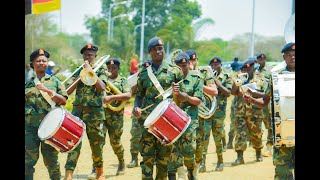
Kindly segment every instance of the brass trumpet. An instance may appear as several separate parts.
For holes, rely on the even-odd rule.
[[[236,86],[240,86],[245,82],[247,81],[249,77],[248,73],[238,73],[240,74],[236,74],[236,75],[233,79],[234,82]]]

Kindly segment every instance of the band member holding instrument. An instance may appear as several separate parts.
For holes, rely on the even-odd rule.
[[[125,173],[124,149],[121,143],[121,136],[123,132],[124,116],[124,108],[118,111],[113,111],[107,107],[103,110],[105,111],[106,120],[103,127],[106,128],[105,133],[108,132],[109,136],[110,143],[114,152],[117,156],[119,161],[118,167],[116,175],[121,175]],[[108,84],[111,83],[119,90],[119,94],[114,94],[116,93],[111,94],[107,93],[107,94],[103,99],[103,104],[109,104],[115,107],[120,105],[121,101],[127,101],[131,96],[130,87],[125,77],[120,76],[119,72],[120,68],[120,60],[117,58],[111,58],[106,62],[107,68],[109,73],[112,73],[108,77]]]
[[[263,93],[268,86],[268,84],[266,81],[258,76],[254,72],[254,67],[255,59],[247,59],[241,67],[241,71],[248,73],[248,79],[241,84],[233,83],[233,86],[231,92],[233,95],[238,96],[241,102],[238,102],[236,107],[237,111],[236,116],[236,127],[235,146],[235,150],[237,153],[237,158],[233,164],[232,162],[232,166],[236,166],[244,163],[243,153],[247,147],[247,138],[249,138],[253,148],[256,150],[256,161],[259,162],[263,161],[261,153],[261,149],[263,148],[262,139],[263,131],[262,133],[261,125],[263,117],[262,113],[262,109],[251,101],[255,101],[246,91],[245,93],[243,86],[246,85],[255,83],[255,90]]]
[[[131,156],[132,158],[130,163],[126,165],[129,169],[130,168],[138,167],[138,157],[140,145],[139,144],[140,139],[142,135],[142,130],[144,129],[143,125],[143,121],[145,121],[141,118],[137,118],[132,114],[131,120],[132,118],[132,123],[130,132],[131,136],[130,143],[130,150]],[[151,61],[147,60],[140,66],[142,66],[142,70],[144,70],[151,65]],[[135,97],[136,93],[137,85],[134,85],[131,89],[131,97]],[[135,98],[135,102],[136,102],[136,98]]]
[[[196,174],[199,170],[203,170],[203,166],[200,167],[200,162],[202,165],[205,164],[202,157],[203,151],[204,131],[204,118],[203,118],[199,116],[199,128],[197,129],[196,136],[197,137],[196,142],[196,156],[195,161],[196,159],[196,165],[195,169],[197,169]],[[217,96],[218,94],[218,90],[216,85],[214,81],[214,77],[205,69],[200,70],[200,71],[204,81],[203,90],[203,92],[207,93],[209,95],[213,96]],[[198,58],[195,50],[191,49],[186,51],[186,52],[189,56],[190,60],[189,59],[190,65],[190,70],[198,70]]]
[[[266,149],[263,153],[263,155],[267,157],[272,155],[273,136],[272,128],[271,123],[270,106],[267,106],[263,108],[263,115],[264,113],[263,123],[266,129],[268,130],[267,137]],[[257,61],[259,65],[256,69],[255,71],[257,75],[259,75],[266,79],[270,84],[271,82],[271,75],[270,68],[266,66],[267,56],[263,53],[259,53],[261,54],[257,55]]]
[[[72,114],[78,117],[83,120],[86,125],[86,131],[92,153],[92,157],[94,166],[96,171],[96,179],[103,180],[105,179],[103,169],[103,147],[105,143],[105,133],[103,127],[105,118],[105,113],[103,107],[103,98],[106,87],[107,78],[106,74],[106,70],[102,65],[95,73],[97,80],[94,85],[90,86],[85,84],[81,81],[78,81],[72,85],[69,89],[68,94],[70,94],[76,89],[75,99],[73,105]],[[80,155],[80,151],[82,146],[82,141],[73,151],[69,152],[65,166],[66,172],[65,176],[65,180],[72,180],[72,175],[77,164]],[[92,44],[86,44],[80,51],[85,62],[84,69],[87,68],[91,70],[97,56],[98,47]],[[78,72],[74,75],[79,76],[80,72]]]
[[[205,162],[207,152],[210,138],[211,130],[215,142],[217,157],[218,158],[217,165],[214,171],[222,171],[224,167],[223,160],[223,148],[222,139],[225,135],[224,126],[225,128],[224,120],[226,116],[227,99],[230,95],[232,86],[232,82],[229,74],[222,66],[222,61],[220,57],[216,56],[210,60],[209,65],[217,72],[217,76],[214,80],[218,88],[217,105],[216,109],[213,115],[208,119],[204,121],[204,142],[203,161]],[[203,164],[205,170],[205,163],[204,165]]]
[[[134,116],[138,118],[143,117],[141,118],[145,120],[152,111],[162,100],[161,98],[154,98],[168,88],[173,84],[182,80],[184,75],[180,68],[175,65],[169,64],[164,61],[164,44],[162,39],[158,37],[152,37],[148,43],[147,48],[152,60],[152,64],[145,70],[139,73],[138,77],[136,94],[137,102],[133,112]],[[167,179],[167,170],[168,162],[172,148],[172,145],[164,145],[152,134],[147,131],[147,129],[143,129],[141,140],[140,138],[141,156],[144,158],[140,164],[142,171],[142,179],[153,179],[153,167],[156,161],[156,179],[160,179],[163,180]],[[188,95],[184,93],[178,96],[182,102],[187,101]],[[143,111],[141,110],[149,105],[153,104],[154,105]],[[157,81],[156,85],[153,84]]]
[[[49,173],[50,179],[55,180],[60,180],[61,176],[60,167],[58,160],[58,151],[52,146],[41,141],[38,136],[38,129],[41,122],[49,111],[56,106],[65,105],[68,98],[68,96],[64,86],[58,77],[49,75],[45,73],[48,66],[48,59],[51,55],[43,49],[38,49],[30,54],[30,66],[34,69],[34,73],[30,80],[26,82],[25,87],[25,158],[25,179],[32,180],[35,169],[34,167],[38,160],[39,156],[39,148],[41,144],[41,153],[43,157],[44,163]]]
[[[191,118],[191,123],[185,131],[177,141],[173,145],[173,149],[170,160],[168,168],[168,176],[169,180],[175,180],[177,168],[181,167],[186,166],[188,171],[188,179],[197,179],[197,174],[194,172],[198,169],[195,169],[195,163],[196,141],[196,130],[199,126],[198,119],[198,106],[201,102],[203,94],[203,80],[199,71],[195,70],[189,70],[191,64],[189,60],[190,58],[188,54],[184,52],[182,52],[174,59],[175,63],[181,68],[184,74],[184,79],[182,83],[173,86],[173,93],[182,93],[179,91],[183,91],[186,95],[189,98],[185,101],[177,105],[188,114]]]

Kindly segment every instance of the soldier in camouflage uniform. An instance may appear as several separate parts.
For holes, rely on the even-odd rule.
[[[263,119],[263,123],[265,127],[268,131],[267,136],[266,151],[262,154],[267,157],[270,156],[271,156],[272,152],[273,138],[273,134],[271,124],[270,106],[269,105],[263,108],[263,113],[264,117]],[[266,66],[266,60],[267,58],[265,54],[261,53],[258,55],[257,56],[257,61],[260,66],[257,67],[255,71],[257,75],[262,76],[262,78],[263,78],[271,84],[271,75],[270,68]]]
[[[39,148],[41,144],[41,153],[43,157],[44,163],[48,171],[51,180],[60,180],[61,176],[60,167],[58,160],[58,151],[52,146],[41,141],[38,136],[38,129],[43,119],[54,106],[50,106],[49,102],[56,105],[56,106],[65,105],[68,97],[65,87],[58,77],[46,74],[45,72],[48,66],[48,59],[51,55],[43,49],[38,49],[31,53],[30,58],[30,65],[34,70],[34,72],[30,79],[25,83],[25,117],[25,180],[32,180],[35,169],[34,167],[38,161],[39,155]]]
[[[234,82],[231,93],[234,95],[239,97],[239,101],[236,105],[236,129],[235,146],[235,150],[237,153],[237,158],[233,164],[231,165],[236,166],[242,164],[244,164],[243,153],[246,149],[247,145],[247,139],[249,134],[250,141],[254,145],[252,146],[256,151],[256,161],[259,162],[263,161],[261,154],[261,149],[263,148],[262,141],[262,135],[263,133],[261,128],[262,118],[263,120],[262,108],[256,105],[255,98],[254,100],[255,95],[249,94],[245,94],[246,92],[243,85],[255,83],[255,90],[263,93],[268,86],[268,82],[254,74],[254,67],[255,59],[248,59],[241,68],[243,72],[248,73],[248,78],[245,82],[238,84]]]
[[[223,171],[224,166],[223,161],[223,149],[222,138],[225,132],[224,129],[225,125],[224,120],[226,116],[227,99],[230,95],[230,91],[232,87],[232,82],[229,73],[225,69],[220,66],[222,66],[221,61],[222,63],[221,57],[215,56],[210,60],[209,64],[213,69],[217,71],[217,77],[215,78],[215,82],[218,88],[217,104],[215,112],[212,117],[204,121],[204,144],[203,159],[204,159],[203,166],[203,170],[199,171],[203,173],[206,169],[205,165],[205,161],[209,143],[211,130],[215,143],[216,147],[217,159],[218,157],[217,165],[214,171]]]
[[[91,86],[85,84],[81,81],[72,84],[70,88],[67,89],[67,93],[70,94],[76,89],[75,99],[73,105],[72,114],[73,114],[83,120],[86,125],[86,131],[92,153],[92,157],[94,165],[96,172],[96,178],[99,180],[105,180],[103,169],[103,147],[105,143],[104,120],[106,119],[105,114],[103,107],[103,99],[106,87],[107,78],[106,74],[106,70],[104,66],[102,66],[95,72],[97,76],[97,80],[95,84]],[[82,141],[73,151],[69,152],[65,166],[66,171],[65,180],[72,180],[72,175],[74,170],[76,166],[80,155],[80,151],[82,146]],[[82,48],[80,52],[83,56],[83,60],[85,61],[84,68],[92,69],[97,55],[98,47],[92,44],[88,44]],[[75,77],[79,76],[81,69],[75,73]]]
[[[132,124],[130,132],[131,136],[130,143],[130,151],[132,159],[130,163],[126,165],[129,169],[130,168],[138,167],[138,156],[140,149],[139,142],[142,135],[143,126],[143,122],[144,120],[140,118],[136,118],[136,117],[132,115],[131,120],[132,118]],[[147,68],[151,63],[151,61],[147,60],[141,65],[143,69]],[[134,97],[136,92],[137,85],[134,85],[131,89],[131,97]],[[136,99],[134,102],[136,103]]]
[[[198,173],[200,165],[200,164],[203,160],[203,155],[202,157],[203,151],[204,131],[204,118],[200,117],[198,117],[199,121],[199,127],[196,132],[197,136],[196,143],[196,159],[195,157],[196,162],[196,166],[195,168],[197,169],[196,173]],[[214,76],[207,71],[207,70],[203,68],[200,71],[204,81],[203,92],[204,92],[213,97],[218,95],[218,91],[214,81]],[[199,70],[197,64],[198,66],[198,58],[196,52],[191,49],[186,51],[190,58],[190,70]]]
[[[294,179],[295,159],[295,146],[291,147],[275,147],[274,145],[273,150],[273,163],[275,166],[275,180],[290,179]],[[284,59],[286,63],[286,67],[285,68],[280,70],[278,74],[289,73],[287,72],[294,73],[295,71],[295,43],[291,42],[285,45],[282,50],[281,53],[283,53],[283,59]],[[271,96],[271,92],[269,91],[268,95]]]
[[[182,70],[184,74],[184,80],[181,84],[174,87],[174,91],[181,91],[187,94],[187,101],[181,103],[177,105],[183,110],[190,116],[191,120],[190,124],[185,131],[180,137],[173,145],[173,150],[171,154],[171,157],[168,168],[168,176],[169,180],[176,180],[176,175],[177,169],[184,164],[187,168],[188,172],[188,179],[197,179],[196,173],[194,173],[195,167],[196,138],[196,130],[199,126],[198,119],[198,105],[200,105],[203,94],[203,78],[198,70],[189,70],[190,66],[190,58],[188,54],[184,52],[178,54],[174,61]]]
[[[162,100],[161,98],[154,98],[159,95],[159,92],[149,77],[148,72],[153,73],[163,89],[164,90],[168,89],[174,82],[178,82],[183,79],[183,73],[178,66],[166,63],[163,59],[164,57],[164,52],[163,41],[158,37],[154,37],[149,40],[147,48],[150,55],[152,59],[152,64],[147,69],[140,72],[138,76],[136,96],[137,99],[137,108],[135,105],[133,114],[138,118],[143,117],[141,118],[145,120],[152,111]],[[142,171],[142,179],[153,179],[153,167],[156,161],[156,179],[161,180],[167,179],[167,170],[168,162],[172,148],[172,145],[163,145],[154,135],[150,133],[144,128],[142,133],[142,137],[140,141],[140,152],[143,159],[140,163]],[[187,100],[187,96],[179,96],[182,102]],[[142,108],[152,104],[154,105],[150,107],[141,112]],[[144,98],[142,103],[142,97]]]
[[[123,132],[124,116],[124,107],[119,111],[113,111],[106,106],[105,111],[106,120],[104,126],[105,129],[104,132],[108,131],[110,143],[114,152],[117,156],[119,161],[118,169],[117,170],[116,175],[121,175],[125,173],[124,153],[124,149],[121,143],[121,136]],[[128,83],[126,78],[119,75],[120,65],[120,60],[117,58],[110,58],[106,63],[109,73],[112,73],[108,77],[108,83],[111,82],[121,93],[116,95],[115,92],[111,92],[111,94],[107,93],[103,100],[104,104],[109,104],[114,107],[118,107],[121,103],[121,101],[125,101],[129,100],[131,96],[130,87]]]

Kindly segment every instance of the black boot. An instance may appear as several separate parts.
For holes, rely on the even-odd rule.
[[[131,154],[132,158],[131,162],[126,166],[129,168],[139,167],[138,166],[138,154],[133,153]]]
[[[261,153],[261,149],[256,149],[256,161],[258,162],[262,162],[263,160]]]
[[[125,165],[124,160],[120,160],[118,165],[118,169],[117,170],[116,175],[121,175],[125,174]]]
[[[33,175],[25,175],[25,180],[33,180]]]
[[[227,149],[233,149],[233,136],[229,136],[229,140],[227,144]]]
[[[222,137],[221,141],[222,139],[222,148],[223,152],[226,152],[227,147],[226,144],[226,140],[225,136],[223,137]]]
[[[174,172],[168,172],[168,180],[176,180],[176,173]]]
[[[199,168],[199,172],[201,173],[206,172],[206,164],[205,166],[206,162],[206,155],[203,155],[203,158],[200,164]]]
[[[217,165],[215,171],[223,171],[224,166],[223,161],[223,156],[222,155],[218,155],[218,160]]]
[[[244,164],[243,153],[243,151],[239,150],[237,152],[237,158],[233,164],[232,162],[232,166],[236,166],[242,164]]]
[[[188,180],[197,180],[196,174],[193,173],[194,169],[188,169]]]

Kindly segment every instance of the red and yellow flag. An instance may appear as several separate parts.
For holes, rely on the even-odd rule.
[[[32,14],[39,14],[48,12],[56,10],[59,10],[61,6],[60,0],[32,0]]]

